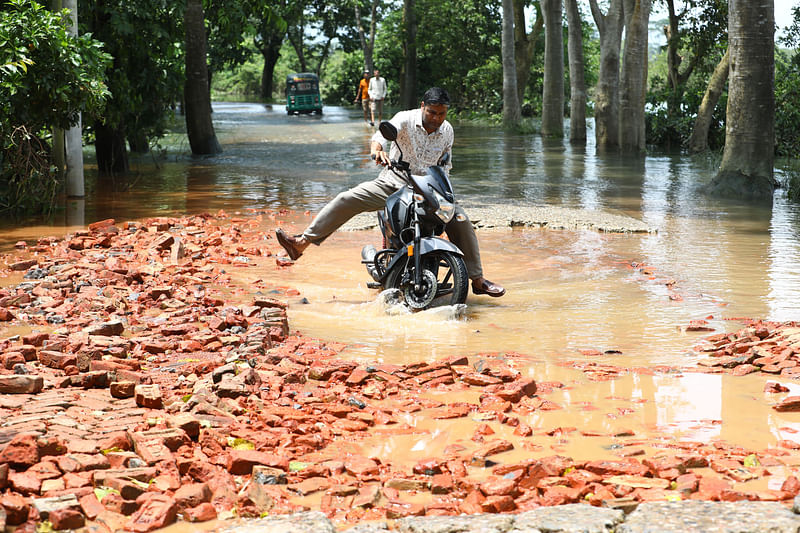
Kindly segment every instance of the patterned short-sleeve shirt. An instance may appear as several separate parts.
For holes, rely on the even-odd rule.
[[[454,132],[450,123],[446,119],[435,132],[428,134],[422,124],[422,109],[415,109],[397,113],[390,121],[398,130],[397,140],[392,145],[389,153],[391,160],[398,160],[402,149],[403,159],[409,163],[412,174],[420,175],[425,173],[427,167],[437,165],[444,153],[451,152],[454,139]],[[386,151],[389,142],[377,131],[371,139],[380,143]],[[452,165],[452,153],[450,159],[444,168],[448,172]],[[381,175],[394,175],[388,168],[384,168]]]

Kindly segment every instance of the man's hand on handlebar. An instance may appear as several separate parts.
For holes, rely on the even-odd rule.
[[[391,162],[390,163],[389,155],[387,152],[380,150],[372,153],[371,158],[376,161],[376,165],[389,166]]]

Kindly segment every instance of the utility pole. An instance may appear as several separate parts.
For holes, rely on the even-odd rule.
[[[66,197],[83,198],[85,194],[82,137],[82,118],[80,114],[78,116],[78,123],[67,130],[65,135],[66,155]],[[70,35],[77,36],[78,29],[78,9],[77,0],[64,0],[64,7],[70,11],[71,24],[70,29]]]

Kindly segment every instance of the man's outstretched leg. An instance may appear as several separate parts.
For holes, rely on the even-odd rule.
[[[280,228],[276,229],[276,238],[292,260],[298,259],[303,253],[309,244],[320,244],[331,234],[355,215],[367,211],[375,211],[383,207],[387,197],[398,189],[402,183],[392,179],[379,177],[373,180],[362,183],[338,195],[320,211],[309,226],[300,235],[290,236]]]

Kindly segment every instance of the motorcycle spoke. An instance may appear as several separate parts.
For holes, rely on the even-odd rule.
[[[440,287],[437,291],[436,296],[437,298],[451,294],[454,292],[452,286],[448,287],[444,287],[444,288]]]
[[[449,283],[453,275],[453,274],[452,270],[448,268],[446,276],[444,278],[440,283],[440,285],[445,286],[451,286],[450,283]]]

